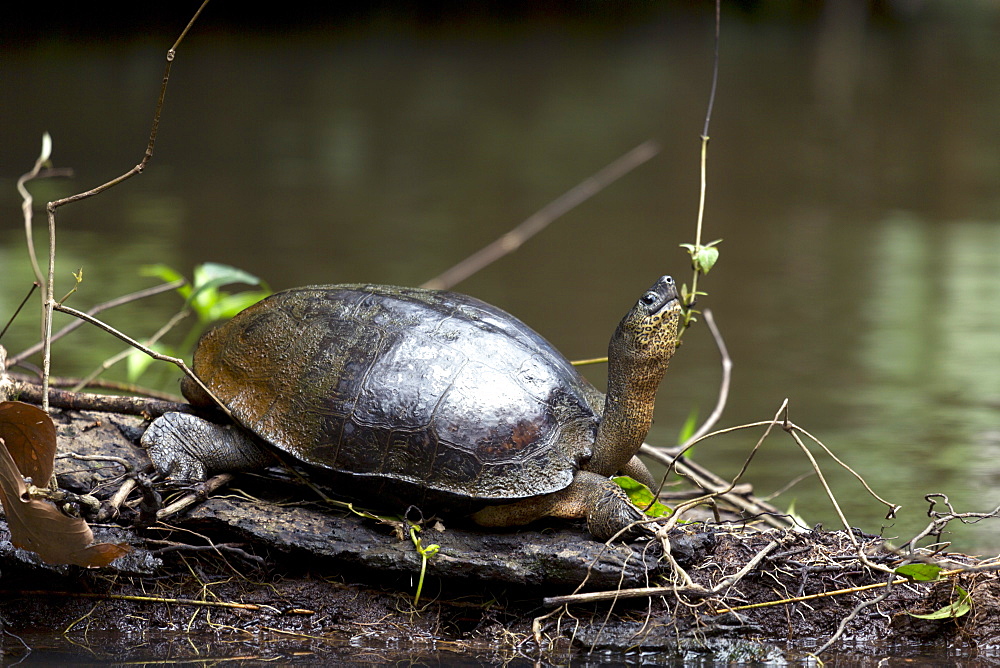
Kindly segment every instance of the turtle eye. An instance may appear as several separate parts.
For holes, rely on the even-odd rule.
[[[659,296],[656,292],[650,291],[643,295],[640,301],[647,306],[651,306],[655,304],[658,300]]]

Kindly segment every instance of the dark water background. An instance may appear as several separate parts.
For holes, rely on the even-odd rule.
[[[699,140],[711,81],[712,3],[658,4],[601,16],[580,11],[425,15],[371,11],[268,29],[204,17],[176,58],[154,159],[145,174],[99,197],[59,211],[58,294],[71,288],[70,272],[83,267],[85,281],[70,303],[81,308],[156,282],[139,274],[141,266],[160,262],[185,271],[206,260],[234,264],[263,278],[275,289],[305,284],[368,281],[418,285],[473,252],[632,147],[650,138],[663,146],[659,156],[558,221],[526,246],[456,287],[515,313],[572,358],[601,356],[616,322],[639,294],[662,272],[690,282],[687,258],[677,244],[693,241],[698,197]],[[905,507],[894,523],[883,522],[884,509],[827,457],[818,458],[852,525],[905,538],[926,524],[924,493],[946,492],[960,511],[988,511],[1000,504],[1000,14],[993,3],[888,3],[884,13],[831,2],[825,11],[770,12],[728,8],[723,19],[719,90],[712,122],[705,241],[723,237],[719,266],[701,283],[736,364],[723,426],[768,419],[787,396],[793,420],[821,439],[884,497]],[[14,181],[34,163],[43,130],[53,134],[55,164],[75,168],[76,180],[39,182],[31,188],[40,202],[100,184],[137,163],[146,144],[165,54],[186,16],[138,30],[126,20],[106,32],[29,30],[3,44],[0,78],[0,313],[10,313],[31,282]],[[671,444],[692,409],[705,416],[714,404],[720,373],[717,353],[704,325],[689,331],[660,393],[652,443]],[[790,439],[771,437],[746,474],[759,494],[771,494],[811,469]],[[56,373],[81,375],[120,346],[102,332],[82,331],[56,348]],[[108,321],[138,336],[151,334],[180,305],[176,297],[162,297],[107,315]],[[702,444],[696,458],[723,475],[734,475],[758,436],[755,430]],[[838,522],[816,479],[810,476],[774,501],[830,528]],[[949,537],[961,551],[998,553],[1000,529],[994,522],[959,528]],[[21,317],[4,343],[14,352],[38,337],[34,314]],[[155,371],[142,382],[176,385]],[[603,368],[586,372],[601,386]]]

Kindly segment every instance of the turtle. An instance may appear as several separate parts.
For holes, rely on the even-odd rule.
[[[651,486],[652,478],[636,454],[651,425],[656,392],[677,345],[682,308],[673,278],[662,275],[623,317],[609,343],[608,392],[602,395],[551,343],[509,313],[472,297],[455,292],[366,284],[308,286],[274,293],[203,336],[194,350],[193,372],[229,410],[237,425],[222,426],[187,413],[166,413],[151,423],[141,440],[158,472],[174,482],[203,480],[215,473],[267,468],[276,449],[326,476],[347,497],[377,505],[464,514],[483,527],[518,527],[545,517],[585,518],[592,537],[604,541],[644,516],[609,477],[620,472]],[[181,390],[193,407],[215,403],[195,382],[185,377]]]

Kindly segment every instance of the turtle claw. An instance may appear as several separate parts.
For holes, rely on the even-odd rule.
[[[152,422],[141,438],[141,444],[146,450],[161,480],[178,483],[197,481],[204,481],[207,477],[207,472],[204,464],[190,452],[190,434],[185,430],[195,423],[190,422],[191,416],[179,413],[167,413]]]
[[[649,518],[631,502],[623,489],[616,484],[608,480],[592,504],[587,516],[588,528],[595,538],[604,541],[612,539],[628,541],[651,536],[656,532],[643,521]]]

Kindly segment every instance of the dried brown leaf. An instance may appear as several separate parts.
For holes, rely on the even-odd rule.
[[[0,402],[0,438],[6,443],[7,449],[21,474],[26,477],[30,477],[34,484],[41,487],[47,484],[52,474],[56,449],[56,428],[50,417],[41,409],[30,404],[14,401]]]
[[[0,501],[5,511],[12,542],[15,546],[36,552],[45,562],[52,564],[73,564],[85,567],[102,567],[131,550],[127,545],[105,543],[93,545],[93,532],[83,519],[67,517],[53,504],[45,500],[29,498],[27,486],[6,447],[0,438]]]

